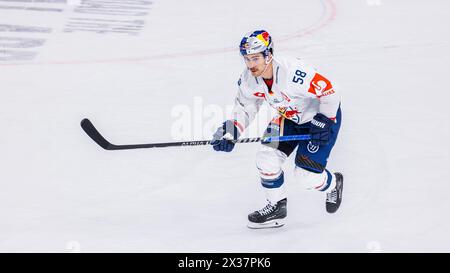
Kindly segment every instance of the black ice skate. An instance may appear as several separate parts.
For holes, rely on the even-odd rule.
[[[343,176],[341,173],[337,172],[335,173],[336,181],[336,187],[329,193],[327,193],[326,204],[326,211],[329,213],[333,213],[337,211],[340,205],[342,200],[343,184]]]
[[[269,203],[263,208],[248,215],[249,220],[248,227],[253,229],[274,228],[283,226],[285,223],[285,219],[287,215],[287,198],[279,201],[274,205]]]

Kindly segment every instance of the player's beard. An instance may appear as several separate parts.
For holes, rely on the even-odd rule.
[[[257,77],[261,75],[262,74],[262,70],[258,68],[253,68],[248,70],[252,71],[251,72],[252,74],[252,76]]]
[[[252,76],[257,77],[262,76],[262,75],[268,68],[272,61],[272,58],[268,59],[265,59],[265,63],[263,67],[261,68],[256,67],[251,69],[249,68],[252,74]]]

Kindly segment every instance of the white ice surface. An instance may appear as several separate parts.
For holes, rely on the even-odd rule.
[[[64,11],[59,13],[19,10],[0,10],[0,24],[32,25],[53,28],[51,33],[25,35],[1,30],[0,37],[36,37],[47,39],[35,59],[28,61],[0,61],[0,145],[0,252],[68,252],[74,244],[83,252],[450,252],[450,144],[448,77],[450,58],[449,14],[450,2],[442,0],[428,1],[395,0],[249,1],[194,1],[156,0],[145,18],[145,25],[138,35],[63,32],[64,24],[74,11],[63,4]],[[183,105],[194,109],[195,100],[201,100],[203,105],[218,105],[223,108],[233,103],[237,79],[244,65],[236,49],[242,35],[256,28],[266,28],[275,39],[275,54],[290,57],[301,56],[338,84],[343,93],[343,122],[339,139],[330,158],[329,169],[343,171],[345,178],[344,200],[338,213],[330,215],[325,212],[323,194],[303,190],[292,174],[294,160],[290,157],[285,168],[289,196],[287,225],[281,229],[251,230],[246,227],[246,214],[265,205],[254,162],[258,144],[239,144],[231,154],[217,153],[208,146],[108,152],[101,149],[84,134],[79,125],[82,118],[89,117],[112,143],[138,143],[175,141],[171,132],[176,117],[171,115],[172,110]],[[206,133],[191,139],[209,138]]]

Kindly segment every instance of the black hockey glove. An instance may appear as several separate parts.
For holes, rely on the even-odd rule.
[[[235,144],[230,140],[237,140],[240,135],[238,128],[235,125],[233,120],[228,120],[223,123],[222,127],[219,127],[213,136],[213,140],[211,141],[211,145],[213,145],[213,150],[218,151],[231,152],[233,149]]]
[[[311,136],[311,143],[316,146],[325,145],[329,144],[329,140],[331,132],[331,126],[336,123],[335,122],[324,115],[320,113],[317,113],[311,122],[310,132]]]

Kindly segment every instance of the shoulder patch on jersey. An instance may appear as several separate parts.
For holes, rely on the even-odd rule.
[[[321,97],[330,95],[334,93],[334,90],[332,85],[330,81],[320,74],[316,73],[310,83],[310,86],[308,92],[309,92],[315,95],[319,98]]]

